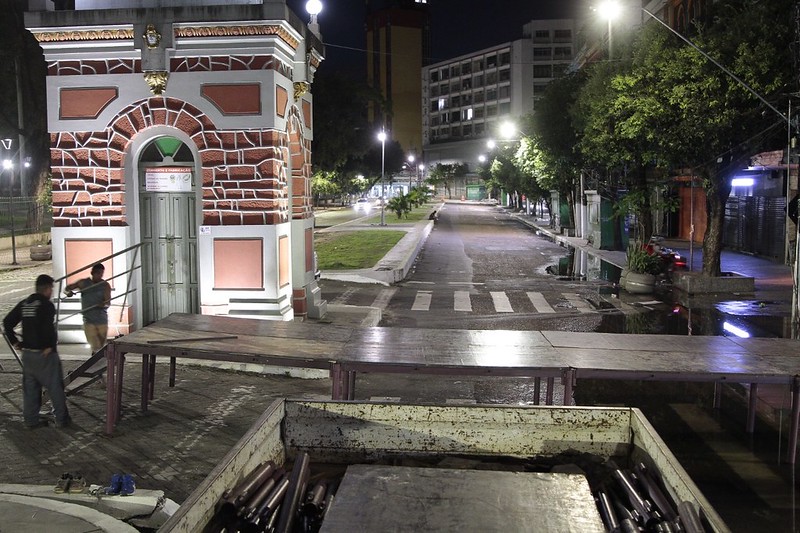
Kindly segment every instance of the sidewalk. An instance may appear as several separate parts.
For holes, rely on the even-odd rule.
[[[51,260],[45,261],[34,261],[30,259],[30,246],[17,246],[16,251],[16,264],[14,264],[14,251],[11,249],[0,249],[0,272],[28,268],[38,266],[44,264],[51,263]]]

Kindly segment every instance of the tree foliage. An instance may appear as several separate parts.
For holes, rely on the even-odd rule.
[[[438,163],[431,168],[427,181],[434,186],[444,185],[448,198],[452,198],[452,191],[451,184],[454,179],[466,176],[468,169],[468,165],[464,163]]]

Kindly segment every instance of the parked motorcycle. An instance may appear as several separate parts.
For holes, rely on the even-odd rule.
[[[672,274],[676,271],[687,270],[687,259],[672,249],[664,246],[664,237],[659,235],[652,235],[649,241],[645,248],[649,254],[658,256],[661,260],[662,266],[662,275],[666,281],[672,281]]]

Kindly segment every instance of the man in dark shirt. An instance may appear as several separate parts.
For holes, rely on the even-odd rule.
[[[57,352],[57,336],[54,322],[56,309],[51,301],[54,281],[52,277],[43,274],[36,278],[36,292],[20,302],[3,320],[4,333],[15,348],[22,349],[23,377],[23,414],[26,427],[35,428],[46,424],[39,420],[42,386],[47,390],[53,406],[57,427],[65,427],[71,424],[65,397],[61,362]],[[22,340],[18,338],[13,328],[22,322]]]
[[[65,287],[66,295],[72,298],[74,290],[79,290],[81,294],[81,304],[86,338],[94,354],[106,344],[108,326],[108,320],[107,309],[110,304],[111,294],[111,288],[109,283],[103,279],[105,268],[101,262],[92,266],[90,278],[84,278],[69,284]]]

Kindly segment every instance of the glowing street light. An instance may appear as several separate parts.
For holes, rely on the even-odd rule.
[[[385,143],[387,139],[387,134],[382,130],[378,133],[377,138],[381,143],[381,216],[380,225],[385,227],[385,205],[386,201],[384,188],[385,184]]]
[[[480,163],[484,163],[487,161],[487,157],[484,155],[482,154],[478,156],[478,160]]]
[[[517,133],[517,129],[514,123],[510,121],[504,121],[500,126],[499,132],[502,138],[507,139],[512,139]]]
[[[609,59],[613,59],[612,23],[612,21],[618,18],[622,12],[622,8],[618,2],[614,0],[607,0],[602,2],[597,6],[596,10],[601,17],[607,20],[608,24],[608,55]]]
[[[13,202],[14,198],[14,165],[9,153],[12,143],[12,139],[2,139],[0,142],[5,153],[2,165],[4,170],[9,171],[10,178],[9,197],[9,204],[11,233],[12,253],[12,265],[17,265],[15,234],[15,226]]]
[[[305,6],[306,11],[310,14],[309,28],[316,36],[320,37],[319,26],[317,19],[317,15],[321,12],[323,8],[323,3],[319,0],[308,0]]]
[[[495,149],[496,145],[496,141],[489,139],[486,144],[488,149],[491,150]]]

